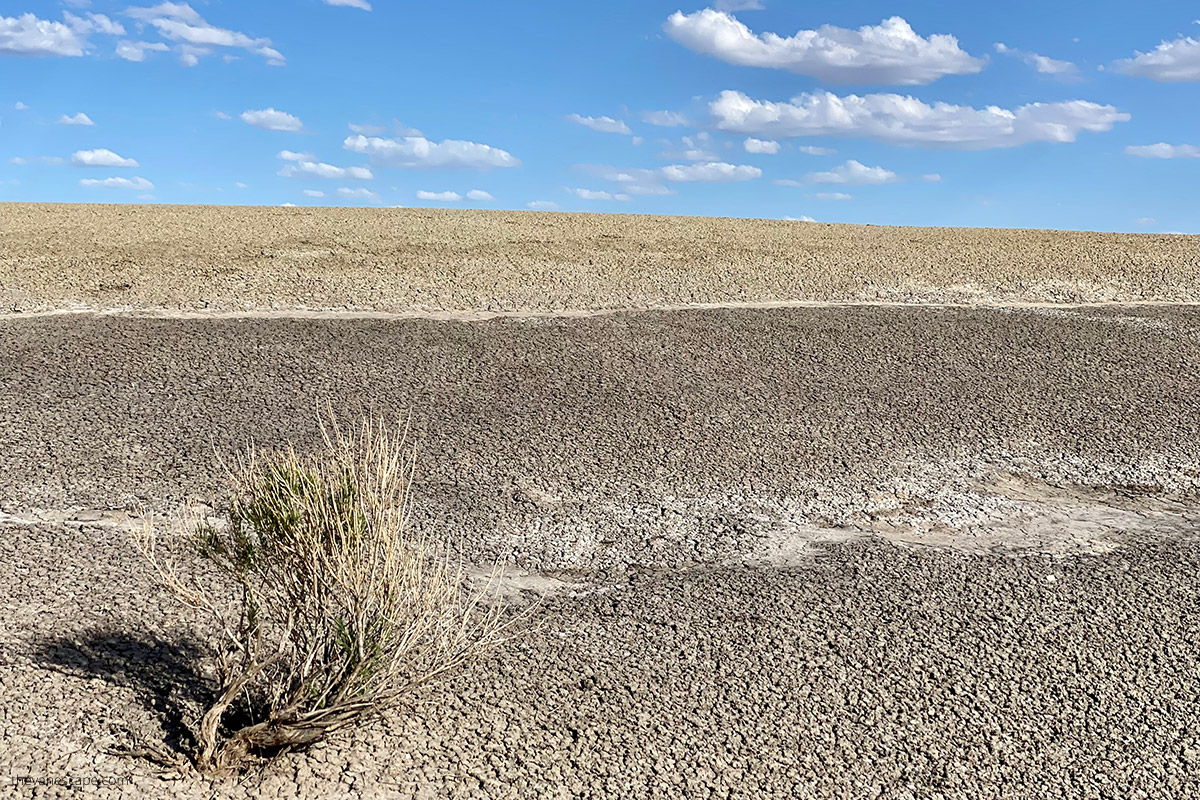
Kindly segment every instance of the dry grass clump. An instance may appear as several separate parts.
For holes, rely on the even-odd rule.
[[[240,766],[255,754],[277,752],[310,744],[337,729],[391,707],[406,692],[483,654],[507,634],[499,603],[482,604],[494,581],[480,591],[467,591],[462,561],[452,557],[446,545],[412,532],[406,520],[414,459],[402,435],[369,420],[356,435],[344,435],[335,425],[323,426],[324,448],[316,456],[247,454],[230,472],[236,491],[226,526],[200,526],[196,539],[199,554],[237,584],[237,598],[222,598],[188,580],[156,552],[153,530],[147,526],[137,541],[164,584],[180,601],[215,618],[219,632],[213,644],[220,684],[218,695],[199,723],[194,763],[201,771],[222,771]],[[226,712],[236,704],[244,723],[227,727]]]

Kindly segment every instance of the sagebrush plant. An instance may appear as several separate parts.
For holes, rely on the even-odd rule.
[[[324,445],[316,455],[245,453],[229,471],[234,491],[226,525],[198,527],[197,552],[237,585],[237,597],[222,600],[193,582],[182,580],[177,569],[156,552],[154,530],[147,524],[137,542],[163,583],[183,603],[212,615],[219,625],[214,647],[220,687],[216,698],[198,724],[195,764],[202,772],[235,769],[253,755],[308,745],[330,732],[392,706],[406,692],[481,655],[508,635],[513,621],[493,595],[499,572],[494,569],[483,587],[469,590],[463,561],[447,543],[414,532],[408,522],[415,455],[407,446],[404,429],[365,419],[356,434],[344,435],[335,422],[321,424]],[[223,716],[236,702],[245,724],[229,730]]]

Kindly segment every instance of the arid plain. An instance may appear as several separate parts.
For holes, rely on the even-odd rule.
[[[1200,237],[826,225],[796,222],[545,213],[0,204],[0,590],[7,622],[0,635],[0,771],[19,791],[41,797],[946,797],[1200,797]],[[474,563],[504,560],[511,603],[539,602],[530,631],[451,679],[418,691],[400,713],[278,761],[242,781],[211,781],[114,754],[132,743],[173,743],[210,689],[194,643],[197,622],[158,590],[126,535],[143,512],[170,521],[214,512],[225,499],[218,459],[245,445],[312,447],[322,408],[408,418],[420,451],[413,525],[462,543]]]

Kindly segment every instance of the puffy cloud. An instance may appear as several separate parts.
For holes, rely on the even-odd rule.
[[[643,122],[662,127],[668,127],[685,126],[689,123],[681,113],[663,110],[643,112],[641,116]]]
[[[780,151],[780,146],[778,142],[771,140],[764,140],[751,137],[743,141],[743,146],[746,152],[758,154],[776,154]]]
[[[676,182],[730,182],[754,179],[762,176],[762,170],[756,167],[744,165],[736,165],[720,162],[705,162],[686,165],[672,165],[661,168],[657,171],[665,181]]]
[[[681,138],[682,149],[677,151],[670,151],[659,154],[659,158],[674,160],[697,161],[715,161],[719,158],[716,153],[705,147],[711,144],[711,136],[706,132],[700,132],[693,137],[685,136]]]
[[[474,189],[467,192],[466,197],[469,200],[479,202],[490,202],[495,200],[494,196],[483,190]]]
[[[95,124],[86,113],[80,112],[73,115],[62,115],[57,122],[59,124],[77,126],[94,126]]]
[[[785,221],[812,222],[817,222],[813,217],[802,215],[797,217],[786,216],[782,218]]]
[[[452,191],[434,192],[421,190],[416,193],[418,198],[422,200],[449,202],[457,202],[463,199],[462,195]]]
[[[373,202],[379,202],[381,199],[379,195],[365,188],[354,188],[342,187],[337,189],[336,194],[340,197],[351,199],[364,199]]]
[[[1178,158],[1200,158],[1200,146],[1192,145],[1173,145],[1166,143],[1159,143],[1150,145],[1128,146],[1124,149],[1126,154],[1145,158],[1171,159]]]
[[[553,210],[559,207],[557,203],[553,201],[538,200],[536,201],[532,201],[527,204],[527,208],[534,210]]]
[[[17,101],[14,106],[14,109],[18,111],[26,110],[30,107],[23,102]]]
[[[900,178],[896,173],[881,167],[869,167],[855,160],[848,160],[844,165],[836,167],[829,171],[809,173],[805,178],[811,183],[853,185],[876,185],[899,182]]]
[[[674,13],[663,26],[668,36],[689,49],[737,65],[784,69],[832,83],[889,84],[908,85],[927,84],[943,76],[978,73],[986,60],[972,57],[960,48],[955,37],[943,34],[922,38],[900,17],[885,19],[879,26],[867,26],[853,30],[826,25],[814,30],[801,30],[789,38],[770,33],[756,35],[745,25],[727,13],[710,8],[690,14]]]
[[[384,167],[417,168],[458,168],[484,170],[492,168],[506,168],[519,166],[521,162],[505,150],[468,141],[450,140],[435,142],[419,136],[396,138],[369,137],[359,135],[345,138],[343,145],[345,149],[367,155],[373,165]]]
[[[299,132],[303,130],[303,124],[300,119],[288,113],[270,107],[262,110],[247,110],[240,115],[240,119],[247,124],[265,130],[288,132]]]
[[[1133,58],[1118,60],[1114,65],[1115,71],[1127,75],[1147,78],[1160,82],[1185,82],[1200,81],[1200,41],[1191,37],[1185,37],[1174,40],[1161,42],[1153,51],[1146,53],[1137,51]]]
[[[892,144],[939,146],[975,150],[1018,146],[1034,142],[1073,142],[1082,131],[1097,132],[1110,130],[1114,124],[1131,118],[1112,106],[1079,100],[1028,104],[1012,110],[991,106],[982,109],[940,102],[930,105],[910,96],[879,94],[839,96],[828,92],[804,93],[787,102],[757,101],[740,92],[726,90],[709,107],[718,128],[731,133],[770,137],[836,136],[869,138]]]
[[[155,187],[150,181],[142,177],[129,178],[119,177],[112,177],[103,179],[83,179],[79,181],[79,186],[94,188],[114,188],[144,191],[152,191]]]
[[[118,44],[115,51],[117,56],[125,60],[135,62],[141,62],[145,60],[145,52],[150,51],[160,52],[169,50],[168,46],[160,42],[156,43],[141,41],[122,40]]]
[[[818,200],[827,201],[845,201],[853,199],[853,195],[841,192],[828,192],[824,193],[819,193],[808,195],[810,197]]]
[[[370,3],[365,0],[322,0],[325,4],[333,6],[350,7],[368,11],[372,10]]]
[[[41,19],[29,12],[17,17],[0,16],[0,54],[23,56],[57,56],[76,57],[83,56],[90,48],[89,36],[93,33],[122,36],[125,32],[122,26],[103,15],[91,14],[80,17],[64,11],[62,22]]]
[[[591,201],[618,201],[627,202],[633,200],[630,195],[622,193],[612,193],[605,191],[593,190],[582,188],[563,187],[570,193],[581,199]]]
[[[283,166],[277,174],[287,178],[312,176],[320,178],[370,180],[374,178],[373,174],[367,167],[341,167],[316,161],[314,156],[308,153],[300,153],[284,150],[277,155],[280,159],[291,162]]]
[[[1030,52],[1011,48],[1003,43],[996,43],[994,47],[998,53],[1012,55],[1021,59],[1029,66],[1042,74],[1054,75],[1060,78],[1078,78],[1078,69],[1074,63],[1055,59]]]
[[[71,157],[71,162],[77,166],[92,167],[139,167],[138,162],[131,158],[125,158],[110,150],[105,149],[77,150]]]
[[[188,66],[194,66],[200,57],[210,54],[213,47],[242,49],[265,58],[268,65],[283,66],[286,62],[285,56],[272,47],[271,39],[251,37],[243,33],[214,26],[209,23],[187,3],[164,2],[152,7],[127,9],[125,15],[150,25],[164,38],[179,43],[180,61]]]
[[[607,116],[598,117],[584,116],[574,113],[566,116],[567,120],[584,126],[600,132],[626,134],[626,135],[633,133],[624,121],[614,119]]]

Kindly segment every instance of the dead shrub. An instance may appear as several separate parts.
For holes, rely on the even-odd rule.
[[[254,755],[303,747],[342,727],[389,708],[405,693],[485,653],[512,630],[498,602],[486,603],[498,573],[481,590],[468,590],[463,561],[444,543],[413,532],[407,521],[415,454],[406,447],[404,433],[367,420],[355,435],[344,435],[334,423],[323,425],[324,446],[317,455],[303,457],[292,451],[273,456],[250,450],[229,472],[235,492],[225,526],[201,525],[196,534],[197,553],[232,580],[238,595],[224,599],[188,580],[157,550],[153,529],[148,525],[135,538],[165,586],[184,604],[213,616],[219,632],[213,643],[220,687],[215,701],[200,720],[194,762],[200,771],[236,769]],[[242,722],[227,726],[226,712],[237,703]]]

